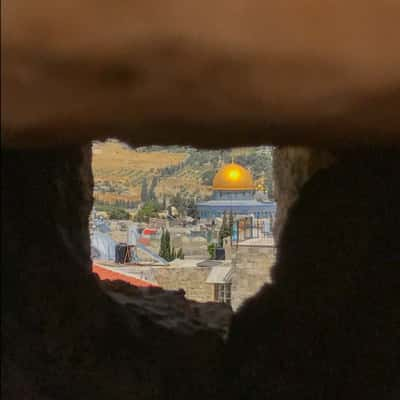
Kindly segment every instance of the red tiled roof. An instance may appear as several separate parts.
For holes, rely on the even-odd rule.
[[[150,243],[150,239],[145,237],[141,237],[138,239],[139,243],[141,243],[145,245],[149,245]]]
[[[134,286],[141,287],[158,287],[158,285],[149,282],[138,278],[121,273],[113,271],[98,264],[92,263],[92,271],[99,276],[101,280],[120,280],[128,283]]]
[[[155,234],[157,233],[157,229],[151,228],[146,228],[143,230],[143,234],[146,235],[150,235]]]

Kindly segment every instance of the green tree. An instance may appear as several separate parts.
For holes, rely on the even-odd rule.
[[[206,170],[201,176],[201,180],[204,185],[208,185],[211,186],[213,182],[214,177],[217,171],[215,170],[217,169],[208,169],[210,170]]]
[[[149,222],[149,219],[153,217],[157,217],[158,216],[158,212],[160,209],[160,205],[155,201],[148,201],[143,204],[143,205],[137,212],[134,218],[135,221],[140,222]]]
[[[191,197],[187,200],[186,205],[186,209],[187,215],[195,219],[199,218],[198,210],[197,209],[195,199],[192,197]]]
[[[176,252],[173,246],[171,249],[171,244],[170,235],[169,231],[166,229],[165,231],[164,228],[161,237],[159,255],[163,258],[168,261],[173,261],[177,256]]]
[[[232,210],[230,210],[228,223],[230,235],[232,235],[232,233],[234,222],[234,216]]]
[[[176,256],[178,259],[184,259],[184,254],[182,248],[179,248],[179,249]]]
[[[167,228],[165,235],[165,248],[166,260],[168,261],[172,261],[171,259],[172,255],[171,246],[170,233]]]
[[[120,220],[129,219],[130,217],[129,213],[125,210],[121,208],[113,207],[112,206],[107,212],[110,219]]]
[[[219,233],[219,244],[222,248],[223,246],[223,239],[230,236],[231,234],[231,230],[227,216],[226,211],[225,211],[223,215],[223,219],[221,227]]]
[[[167,256],[165,246],[165,231],[163,228],[160,241],[160,245],[159,256],[165,259],[166,259]]]
[[[216,255],[216,243],[210,243],[207,248],[208,252],[210,256],[210,259],[215,259]]]
[[[175,207],[181,216],[183,214],[185,209],[183,196],[182,195],[182,191],[180,191],[176,193],[171,199],[170,205]]]
[[[155,189],[157,185],[158,181],[158,178],[155,176],[154,176],[151,183],[150,188],[148,191],[148,199],[151,200],[156,201]]]
[[[183,189],[182,189],[174,195],[170,200],[170,205],[175,207],[178,211],[179,215],[183,216],[186,215],[196,219],[198,216],[196,204],[195,195],[190,193]]]
[[[145,178],[143,178],[141,188],[141,196],[140,194],[141,200],[142,202],[146,202],[148,199],[148,194],[147,179]]]

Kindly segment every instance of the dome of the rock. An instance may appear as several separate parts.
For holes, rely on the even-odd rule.
[[[232,214],[237,218],[241,216],[250,216],[259,219],[268,220],[268,226],[271,226],[270,221],[275,213],[276,207],[276,203],[269,201],[259,201],[255,199],[256,187],[251,172],[241,165],[234,163],[223,165],[215,176],[213,182],[213,193],[210,200],[197,202],[196,205],[199,217],[204,220],[213,220],[214,218],[221,217],[227,213]]]
[[[227,190],[231,191],[236,190],[254,190],[255,186],[252,175],[249,170],[238,164],[234,163],[230,163],[223,166],[217,173],[214,178],[213,183],[213,190]]]

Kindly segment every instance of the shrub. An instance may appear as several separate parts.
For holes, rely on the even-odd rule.
[[[121,220],[125,220],[130,218],[130,214],[124,209],[115,207],[111,207],[107,212],[110,219]]]
[[[177,258],[177,255],[174,247],[171,248],[171,245],[170,234],[168,230],[163,230],[161,238],[160,245],[159,255],[167,261],[172,261]]]
[[[184,259],[184,254],[182,248],[180,248],[177,253],[176,257],[179,259]]]
[[[211,243],[210,245],[209,243],[207,250],[208,248],[208,252],[210,256],[210,259],[215,259],[216,255],[216,250],[217,246],[216,243]]]
[[[148,201],[139,209],[134,218],[135,221],[140,222],[149,222],[149,218],[156,217],[158,216],[158,211],[160,211],[160,206],[157,201],[152,200]]]

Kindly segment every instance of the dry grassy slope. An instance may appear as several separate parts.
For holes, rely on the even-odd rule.
[[[143,152],[138,152],[126,145],[116,141],[109,141],[102,143],[93,143],[93,167],[95,175],[117,177],[123,181],[127,180],[129,176],[133,178],[138,171],[143,171],[148,172],[152,170],[178,164],[186,158],[186,153],[156,152],[147,153]]]
[[[205,184],[202,178],[203,173],[213,168],[209,162],[190,163],[169,176],[160,176],[160,169],[181,164],[194,150],[182,151],[177,151],[172,148],[163,151],[159,148],[149,151],[137,151],[122,143],[114,140],[110,140],[106,142],[97,142],[93,144],[93,169],[95,181],[97,188],[108,182],[115,188],[117,192],[100,192],[95,189],[95,195],[97,199],[113,202],[119,199],[124,200],[139,200],[142,180],[146,176],[149,186],[154,175],[160,177],[156,188],[156,194],[161,199],[163,195],[172,196],[183,188],[192,193],[197,193],[202,196],[211,194],[211,187]],[[254,148],[237,148],[232,150],[230,157],[234,158],[254,152]],[[207,159],[218,160],[220,156],[219,152],[210,152]]]
[[[186,158],[188,154],[184,152],[154,151],[150,152],[140,152],[133,149],[122,143],[115,141],[109,141],[105,142],[97,142],[93,144],[93,170],[95,182],[100,184],[109,182],[119,188],[125,188],[126,192],[120,194],[112,193],[95,193],[95,197],[108,201],[114,201],[118,199],[131,200],[139,200],[141,184],[143,177],[147,178],[150,185],[153,175],[158,175],[158,170],[165,167],[179,164]],[[156,191],[157,195],[162,196],[163,194],[172,195],[176,193],[181,187],[185,187],[188,191],[204,193],[210,190],[200,183],[200,179],[201,171],[183,171],[178,172],[177,176],[161,178]]]
[[[212,191],[211,187],[202,183],[202,174],[211,166],[207,165],[203,165],[199,167],[186,166],[174,176],[161,178],[156,190],[157,195],[161,197],[163,194],[172,195],[179,191],[182,187],[193,193],[198,193],[203,196],[206,195],[210,195]],[[249,154],[254,151],[254,147],[240,147],[231,150],[231,155],[234,161],[237,156]],[[255,180],[257,184],[260,181]]]

